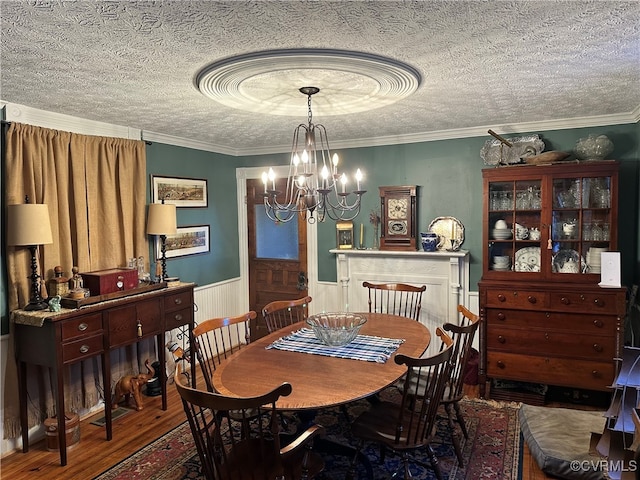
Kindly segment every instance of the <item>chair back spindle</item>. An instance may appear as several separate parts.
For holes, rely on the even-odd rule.
[[[374,312],[398,315],[413,319],[419,321],[422,302],[422,294],[427,289],[425,285],[420,286],[398,283],[392,283],[376,284],[365,281],[362,286],[368,289],[368,300],[369,312]]]
[[[309,295],[300,299],[290,300],[275,301],[268,304],[262,309],[262,314],[269,332],[270,333],[304,320],[308,317],[308,306],[312,299]]]
[[[255,311],[250,311],[241,315],[230,317],[224,317],[209,319],[202,322],[193,329],[193,337],[195,353],[207,386],[207,390],[211,392],[215,391],[212,381],[213,373],[219,364],[230,355],[250,342],[250,321],[258,316]]]

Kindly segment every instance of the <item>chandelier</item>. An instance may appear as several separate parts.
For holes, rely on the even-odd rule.
[[[282,192],[276,190],[276,177],[273,168],[261,175],[264,186],[264,203],[267,216],[277,222],[287,222],[299,215],[310,223],[323,222],[328,217],[334,220],[351,220],[357,216],[361,207],[361,197],[366,191],[361,189],[362,174],[359,168],[355,174],[356,188],[353,192],[347,192],[347,175],[338,173],[338,154],[331,155],[326,130],[322,124],[312,124],[311,97],[321,90],[316,87],[303,87],[298,90],[307,97],[308,111],[308,124],[298,124],[294,131],[286,190]],[[349,201],[349,196],[355,193],[355,198]]]

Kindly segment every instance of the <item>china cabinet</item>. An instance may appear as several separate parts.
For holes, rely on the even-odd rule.
[[[483,275],[479,285],[481,325],[480,346],[480,395],[485,396],[487,383],[494,379],[500,379],[593,390],[606,390],[613,380],[620,353],[626,293],[624,288],[600,288],[601,252],[617,250],[618,161],[595,161],[591,162],[501,167],[483,170]]]

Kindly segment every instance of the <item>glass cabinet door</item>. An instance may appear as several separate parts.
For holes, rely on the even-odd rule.
[[[611,228],[611,177],[578,177],[574,178],[553,178],[552,241],[552,274],[600,274],[600,253],[610,250]]]
[[[495,271],[513,271],[531,273],[539,273],[541,269],[541,250],[540,246],[542,222],[542,179],[532,179],[504,182],[489,182],[489,223],[486,227],[489,233],[489,256],[488,261],[489,269]]]

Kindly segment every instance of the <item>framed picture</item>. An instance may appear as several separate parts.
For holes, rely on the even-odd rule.
[[[152,201],[159,204],[163,198],[167,204],[174,204],[178,207],[208,207],[207,180],[203,179],[197,179],[174,177],[152,176]]]
[[[353,249],[353,222],[336,222],[337,243],[338,249]]]
[[[210,225],[178,227],[176,234],[166,235],[166,258],[171,258],[209,252],[210,250]],[[160,236],[157,236],[156,243],[156,260],[160,260],[161,256],[161,243]]]

